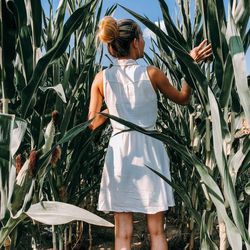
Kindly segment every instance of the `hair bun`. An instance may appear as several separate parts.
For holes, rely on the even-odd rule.
[[[114,41],[119,35],[119,29],[117,23],[117,22],[113,17],[109,16],[106,16],[100,21],[99,26],[99,30],[98,35],[100,40],[105,43],[110,43]]]

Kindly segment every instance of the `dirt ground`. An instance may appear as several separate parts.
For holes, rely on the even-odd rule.
[[[114,250],[114,228],[108,228],[93,226],[91,226],[91,236],[84,239],[76,246],[72,249],[85,250]],[[132,250],[150,250],[150,245],[149,236],[147,232],[146,222],[144,214],[134,214],[134,228],[132,242]],[[169,247],[170,250],[182,250],[186,249],[187,245],[187,239],[184,235],[180,235],[178,228],[171,220],[166,219],[166,237],[168,241]],[[105,216],[101,216],[104,218],[112,223],[113,223],[113,214],[106,214]]]
[[[68,245],[67,250],[114,250],[114,228],[110,228],[91,225],[84,223],[83,226],[82,234],[77,237],[74,233],[76,228],[73,229],[73,245]],[[188,248],[189,233],[182,233],[178,226],[179,224],[174,215],[167,214],[165,222],[165,227],[166,237],[168,241],[169,250],[184,250]],[[146,220],[144,214],[136,213],[133,220],[134,226],[132,242],[132,250],[150,250],[150,243],[149,236],[147,231]],[[40,235],[40,242],[35,249],[40,250],[53,250],[52,245],[52,235],[50,229],[47,225],[40,225],[40,232],[37,233]],[[19,250],[32,250],[31,243],[31,238],[32,234],[30,231],[30,225],[24,226],[20,229],[22,232],[22,236],[16,241],[19,243],[16,249]],[[112,223],[114,223],[113,214],[111,213],[107,214],[102,213],[98,214],[98,215]],[[195,243],[194,250],[199,249],[199,236],[198,234]]]

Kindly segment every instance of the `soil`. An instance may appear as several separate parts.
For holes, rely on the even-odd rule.
[[[114,228],[110,228],[91,225],[84,223],[82,234],[78,238],[74,233],[76,228],[73,229],[73,244],[68,246],[66,250],[114,250]],[[39,250],[53,250],[52,245],[52,238],[51,227],[40,224],[39,229],[36,234],[40,239],[36,249],[31,247],[31,237],[36,229],[31,227],[29,223],[21,227],[19,231],[22,230],[22,235],[17,241],[18,243],[15,249],[20,250],[30,250],[34,249]],[[180,233],[188,230],[180,230],[178,226],[179,224],[175,217],[167,214],[165,224],[167,241],[168,239],[169,250],[183,250],[188,249],[189,234]],[[145,215],[137,213],[139,214],[134,214],[134,221],[133,219],[134,226],[132,242],[132,250],[150,250],[150,241],[146,224]],[[98,215],[112,223],[114,223],[113,214],[111,213],[107,214],[101,213]],[[199,249],[199,234],[197,236],[193,250]],[[75,228],[76,223],[74,223]]]
[[[90,226],[91,233],[91,237],[86,237],[82,239],[76,247],[76,245],[71,249],[82,250],[114,250],[114,228],[109,228],[94,226]],[[133,235],[132,242],[132,250],[150,250],[150,242],[149,235],[147,231],[146,221],[145,219],[145,215],[141,214],[135,214],[133,223],[134,225]],[[166,237],[168,241],[169,250],[182,250],[187,249],[188,245],[188,235],[184,235],[179,232],[178,225],[174,224],[173,218],[169,218],[171,219],[166,219],[165,227]],[[113,214],[109,213],[111,214],[102,215],[103,218],[113,223]],[[197,247],[193,249],[198,249]]]

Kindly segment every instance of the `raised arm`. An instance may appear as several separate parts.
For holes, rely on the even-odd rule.
[[[169,80],[166,76],[161,70],[156,67],[152,66],[148,66],[148,73],[151,81],[155,89],[159,89],[166,97],[178,104],[184,105],[188,103],[190,98],[191,93],[191,89],[189,85],[188,85],[186,81],[183,81],[182,87],[180,91],[178,90],[173,86],[171,84]],[[198,62],[205,59],[210,56],[212,52],[211,45],[211,44],[205,46],[207,41],[206,39],[202,41],[200,45],[194,48],[190,51],[190,55],[194,60]]]
[[[97,74],[92,84],[91,90],[91,94],[90,101],[88,118],[90,119],[94,118],[94,119],[89,126],[90,129],[95,129],[99,126],[104,123],[107,118],[105,116],[98,114],[97,113],[101,111],[101,109],[103,102],[103,73],[102,71],[98,73]],[[107,109],[102,112],[107,113],[108,113],[108,111]]]

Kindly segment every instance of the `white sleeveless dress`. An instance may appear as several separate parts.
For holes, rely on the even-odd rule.
[[[120,132],[129,128],[111,119],[113,131],[106,154],[101,183],[98,204],[98,210],[103,211],[128,212],[139,212],[149,214],[153,214],[165,210],[174,205],[174,201],[172,188],[163,180],[157,175],[145,166],[146,165],[161,173],[170,180],[169,159],[164,146],[162,142],[153,138],[136,131],[132,131]],[[154,129],[157,117],[157,96],[149,78],[146,66],[138,65],[136,61],[131,59],[125,60],[126,59],[118,60],[112,67],[103,71],[104,87],[104,98],[110,114],[114,115],[138,125],[146,129],[150,130]]]

